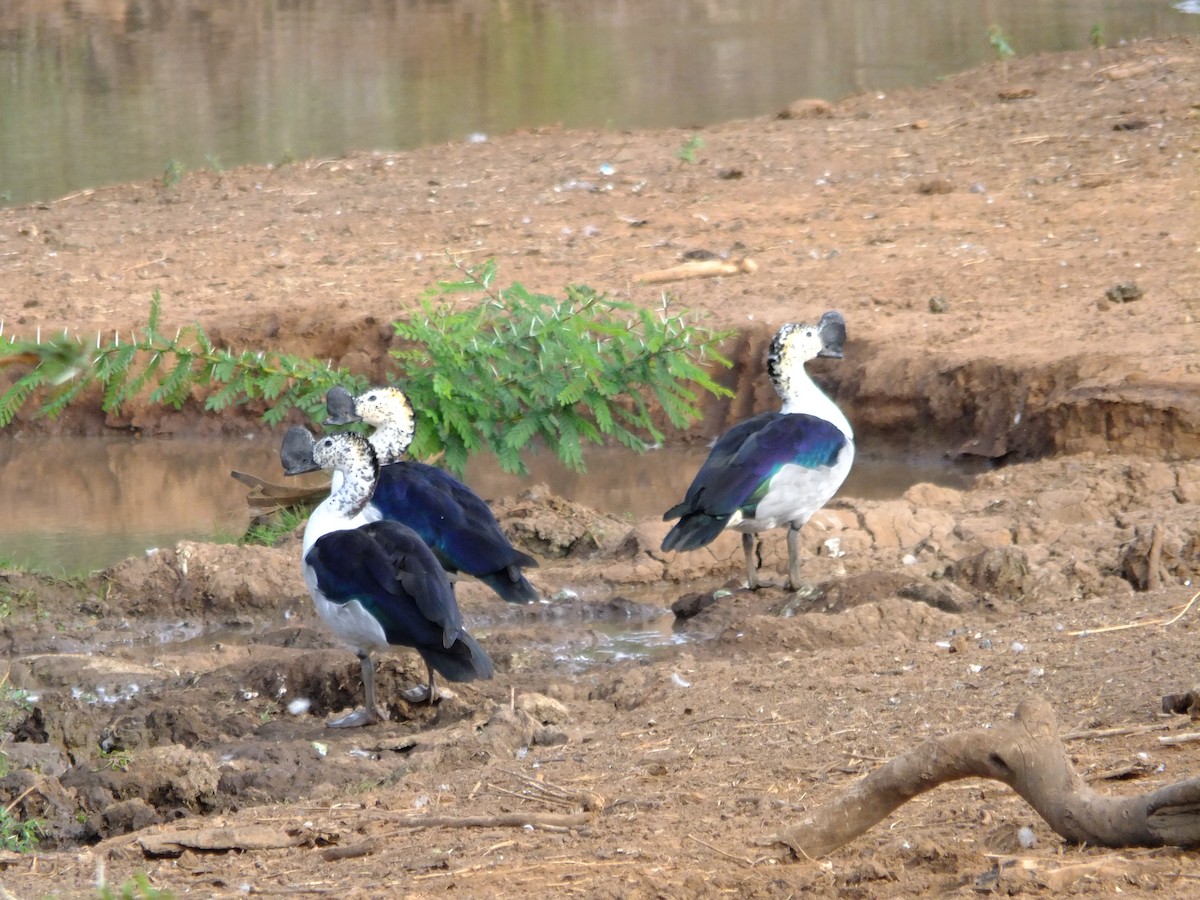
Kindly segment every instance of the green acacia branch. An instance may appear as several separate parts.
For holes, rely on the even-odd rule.
[[[583,469],[581,443],[613,439],[638,451],[663,439],[649,400],[657,401],[674,427],[684,427],[699,416],[694,389],[724,396],[730,393],[713,379],[705,364],[729,365],[716,347],[728,334],[707,331],[668,308],[652,311],[612,299],[585,286],[568,286],[565,299],[530,293],[518,284],[495,291],[493,262],[476,269],[458,267],[464,278],[458,282],[443,282],[423,299],[423,315],[393,325],[404,346],[391,352],[399,368],[394,378],[409,395],[420,414],[412,451],[418,456],[443,455],[449,467],[459,471],[473,452],[489,448],[506,470],[524,472],[520,449],[539,437],[552,447],[568,466]],[[473,290],[488,297],[480,306],[460,310],[446,298]]]
[[[118,332],[106,342],[99,334],[93,345],[65,334],[49,340],[22,341],[0,338],[0,366],[24,364],[30,367],[0,397],[0,427],[7,426],[36,392],[46,396],[35,414],[54,418],[91,387],[101,390],[101,411],[118,414],[123,406],[148,392],[149,403],[180,409],[197,388],[208,391],[204,407],[212,412],[260,398],[273,402],[262,418],[270,425],[278,424],[292,407],[299,407],[312,418],[322,409],[325,391],[337,383],[355,390],[365,386],[365,380],[315,361],[268,351],[231,352],[217,347],[198,324],[180,329],[173,339],[159,331],[161,301],[157,291],[152,298],[148,324],[124,341]]]
[[[419,458],[442,455],[448,468],[461,472],[471,454],[489,449],[508,471],[525,471],[520,452],[533,440],[544,440],[569,467],[583,469],[582,444],[614,440],[638,451],[663,439],[652,404],[659,406],[673,426],[682,427],[698,418],[697,392],[729,395],[710,375],[709,364],[729,365],[716,347],[728,334],[710,332],[671,310],[668,297],[660,310],[646,310],[608,297],[585,286],[568,286],[564,299],[531,293],[518,284],[496,289],[493,261],[474,269],[455,264],[462,280],[439,283],[425,295],[422,314],[392,325],[402,345],[390,352],[396,370],[389,376],[408,393],[419,415],[412,453]],[[177,409],[201,395],[209,412],[261,399],[271,404],[262,420],[275,426],[295,407],[316,421],[324,417],[324,394],[335,384],[356,392],[367,387],[364,378],[316,361],[268,351],[234,351],[218,348],[197,323],[180,329],[173,338],[159,329],[161,306],[157,292],[152,299],[148,324],[125,341],[119,335],[87,345],[66,335],[47,341],[20,342],[0,336],[0,364],[26,367],[0,398],[0,427],[8,424],[29,401],[40,400],[36,415],[56,416],[90,389],[100,390],[102,411],[115,412],[134,400]],[[450,295],[473,294],[484,299],[469,308],[449,301]]]

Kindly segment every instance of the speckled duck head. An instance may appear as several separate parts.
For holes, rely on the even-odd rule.
[[[382,466],[402,459],[412,441],[415,430],[415,413],[409,398],[396,387],[372,388],[354,398],[341,387],[335,387],[326,394],[327,425],[341,425],[361,421],[375,428],[369,440]]]
[[[842,358],[846,334],[845,321],[841,314],[835,311],[829,311],[824,314],[818,324],[788,323],[782,326],[771,342],[767,357],[767,371],[779,395],[786,401],[794,391],[794,382],[799,381],[806,384],[810,379],[803,367],[809,360],[819,357]]]
[[[804,368],[809,360],[819,357],[842,358],[846,334],[846,324],[843,316],[838,311],[827,311],[816,325],[789,323],[782,326],[771,343],[767,358],[767,370],[773,384],[783,403],[782,412],[818,415],[833,422],[849,437],[853,432],[843,414],[812,380]]]
[[[311,451],[311,459],[319,468],[340,473],[343,479],[336,485],[327,501],[337,507],[340,514],[346,516],[358,515],[369,501],[377,484],[379,466],[375,453],[367,439],[355,433],[344,432],[335,434],[330,434],[314,440]]]

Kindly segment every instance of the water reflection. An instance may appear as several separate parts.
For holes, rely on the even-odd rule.
[[[277,483],[285,482],[279,466],[277,439],[267,436],[237,440],[182,440],[79,438],[0,440],[0,558],[60,574],[101,568],[155,546],[170,546],[182,539],[236,538],[244,533],[252,514],[246,502],[247,488],[228,475],[234,469]],[[587,474],[569,471],[548,451],[527,454],[530,476],[520,477],[502,472],[491,456],[474,458],[464,479],[485,498],[512,496],[534,483],[545,483],[556,494],[597,509],[636,519],[658,515],[681,496],[708,451],[699,446],[653,451],[639,457],[619,448],[589,448]],[[896,497],[917,480],[964,486],[970,476],[945,466],[866,457],[861,457],[841,494],[861,498]],[[287,483],[321,484],[320,474]]]
[[[159,544],[186,538],[240,537],[249,521],[245,488],[228,476],[232,468],[269,473],[279,472],[277,448],[264,441],[177,441],[146,439],[62,438],[0,441],[0,507],[5,511],[0,526],[0,558],[58,573],[100,568]]]
[[[6,0],[0,6],[0,195],[12,202],[58,197],[81,188],[160,175],[171,159],[191,169],[335,155],[354,149],[396,149],[545,124],[626,128],[697,125],[775,112],[799,96],[840,97],[854,91],[920,84],[995,57],[985,31],[997,23],[1019,54],[1086,47],[1096,25],[1109,43],[1142,36],[1200,32],[1200,19],[1163,0],[997,0],[983,4],[948,0],[574,0],[317,0],[244,3],[237,0]]]

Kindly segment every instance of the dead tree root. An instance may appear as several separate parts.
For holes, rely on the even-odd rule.
[[[1057,834],[1071,843],[1110,847],[1200,847],[1200,778],[1193,778],[1133,797],[1109,797],[1094,792],[1071,765],[1062,742],[1054,713],[1047,701],[1033,697],[1019,704],[1013,720],[993,728],[962,731],[923,743],[875,770],[838,798],[812,811],[804,820],[769,839],[770,843],[785,845],[796,860],[821,857],[860,836],[908,800],[949,781],[977,776],[1005,783],[1029,803]]]

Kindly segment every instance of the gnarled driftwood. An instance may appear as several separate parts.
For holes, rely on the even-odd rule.
[[[1111,797],[1095,793],[1074,770],[1062,744],[1054,712],[1045,700],[1034,698],[1020,703],[1012,721],[990,729],[972,729],[925,742],[872,772],[835,800],[812,811],[804,820],[769,839],[790,849],[797,859],[823,856],[861,835],[909,799],[949,781],[971,777],[989,778],[1009,785],[1061,836],[1069,842],[1114,847],[1200,846],[1200,778],[1193,778],[1132,797]]]

